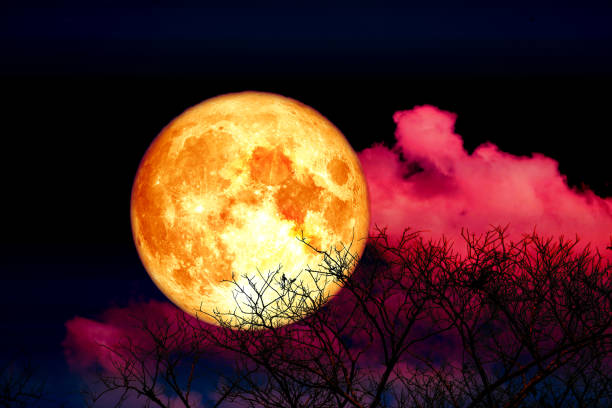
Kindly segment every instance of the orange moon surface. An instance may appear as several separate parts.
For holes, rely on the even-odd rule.
[[[131,200],[131,220],[134,240],[142,262],[157,287],[175,304],[186,312],[211,323],[216,323],[207,313],[232,311],[236,310],[235,285],[229,282],[234,277],[239,285],[248,289],[246,275],[258,285],[263,284],[258,272],[264,274],[279,267],[287,279],[295,279],[309,288],[315,288],[315,283],[305,269],[308,265],[315,270],[324,258],[296,238],[303,235],[316,248],[327,250],[352,243],[351,252],[359,257],[364,250],[369,226],[369,203],[365,179],[356,154],[340,131],[317,111],[292,99],[275,94],[248,91],[214,97],[188,109],[166,126],[151,144],[140,164],[133,185]],[[324,290],[330,296],[340,289],[336,283],[329,282]]]

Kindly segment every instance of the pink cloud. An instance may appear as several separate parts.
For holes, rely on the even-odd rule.
[[[121,337],[126,335],[123,330],[103,322],[99,322],[81,317],[76,317],[65,323],[67,334],[63,343],[65,356],[70,367],[79,371],[91,366],[99,362],[106,370],[111,368],[110,360],[111,356],[109,352],[105,347],[112,347],[116,344],[116,340]]]
[[[133,302],[125,307],[113,307],[106,310],[96,320],[80,317],[76,317],[66,322],[66,336],[63,342],[64,353],[69,367],[81,375],[89,382],[94,393],[102,390],[98,388],[96,369],[101,368],[105,374],[119,374],[116,364],[120,367],[125,367],[126,359],[147,366],[150,374],[155,371],[155,339],[142,327],[146,327],[159,338],[164,338],[164,344],[169,352],[185,352],[185,363],[191,363],[189,356],[195,341],[207,351],[206,358],[212,362],[225,358],[223,352],[208,347],[205,341],[199,342],[203,333],[221,329],[199,321],[186,314],[168,302],[151,301],[145,302]],[[170,407],[184,406],[181,400],[162,384],[163,375],[159,375],[159,396]],[[101,397],[95,406],[110,407],[122,398],[122,390],[114,390]],[[122,407],[141,407],[144,401],[134,393],[128,393]],[[202,393],[192,389],[189,398],[190,406],[197,407],[205,406]],[[137,363],[135,370],[140,376],[143,372]]]
[[[372,226],[387,227],[390,235],[398,235],[407,227],[425,232],[424,236],[436,239],[443,235],[453,240],[458,251],[464,247],[460,228],[467,228],[471,233],[482,234],[492,226],[508,226],[511,239],[519,239],[523,233],[536,232],[545,236],[563,236],[573,240],[577,234],[583,243],[590,242],[604,254],[612,233],[612,198],[602,198],[589,191],[580,192],[568,187],[565,176],[559,173],[557,161],[535,152],[531,157],[522,157],[503,152],[491,143],[482,144],[471,155],[464,149],[461,137],[454,133],[455,114],[427,105],[396,113],[393,118],[397,124],[396,145],[390,149],[381,145],[375,145],[358,153],[368,183],[371,202]]]
[[[173,347],[182,347],[189,338],[189,324],[184,324],[193,320],[193,324],[200,324],[169,303],[165,302],[150,301],[141,303],[133,303],[124,308],[114,307],[108,309],[96,320],[80,317],[76,317],[66,322],[66,336],[63,343],[64,351],[68,363],[71,368],[78,371],[85,371],[89,368],[98,365],[108,371],[113,371],[113,361],[117,360],[117,355],[112,353],[108,349],[119,350],[122,342],[129,341],[133,344],[145,350],[153,346],[153,340],[139,325],[146,324],[154,329],[159,323],[164,328],[168,321],[172,327],[180,324],[186,331],[184,335],[174,341]]]

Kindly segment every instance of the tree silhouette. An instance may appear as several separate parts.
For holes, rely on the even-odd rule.
[[[326,251],[312,246],[302,237],[302,242],[322,255],[322,264],[304,269],[320,285],[313,289],[298,280],[289,281],[279,267],[243,284],[233,280],[237,302],[235,311],[215,311],[211,316],[219,326],[208,325],[183,314],[155,326],[139,321],[148,347],[126,340],[108,348],[114,357],[113,369],[100,372],[97,391],[89,394],[92,402],[109,391],[119,392],[116,401],[120,404],[129,394],[142,397],[151,405],[170,406],[170,395],[183,406],[194,406],[189,397],[195,375],[206,369],[211,354],[232,363],[232,370],[222,371],[210,406],[288,407],[519,407],[611,406],[612,320],[611,263],[588,246],[579,249],[577,241],[545,239],[532,232],[517,242],[508,242],[505,228],[495,228],[480,237],[464,232],[465,256],[455,252],[447,240],[427,241],[417,232],[406,230],[400,239],[392,240],[383,229],[372,237],[353,275],[347,273],[356,262],[350,246]],[[327,282],[343,288],[331,297],[322,289]],[[275,301],[263,304],[274,293]],[[281,326],[287,319],[296,323]]]
[[[45,383],[37,377],[36,373],[29,359],[21,359],[4,363],[0,369],[0,407],[13,408],[37,407],[41,401],[46,399]]]

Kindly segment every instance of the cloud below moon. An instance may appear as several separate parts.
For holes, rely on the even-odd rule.
[[[601,198],[589,190],[581,192],[568,187],[565,176],[559,173],[557,161],[540,154],[534,154],[530,157],[521,157],[500,151],[495,145],[489,143],[479,146],[471,155],[464,149],[461,137],[453,132],[456,115],[430,106],[420,106],[410,110],[398,112],[393,116],[397,125],[395,146],[389,148],[382,145],[375,145],[358,153],[368,183],[371,203],[371,226],[387,226],[389,235],[399,235],[405,227],[425,231],[423,235],[436,239],[443,235],[455,241],[457,250],[461,250],[461,227],[478,234],[489,230],[491,225],[509,225],[510,237],[516,239],[536,228],[537,233],[556,237],[562,234],[571,239],[578,235],[583,243],[590,242],[606,255],[612,229],[612,198]],[[152,301],[147,303],[137,303],[125,308],[112,308],[103,313],[98,321],[77,317],[66,323],[67,334],[63,344],[68,364],[79,372],[97,364],[110,370],[112,366],[108,351],[100,348],[100,344],[110,346],[120,338],[128,336],[137,342],[149,341],[135,331],[126,315],[137,313],[152,319],[163,318],[171,319],[176,310],[171,305]]]
[[[601,198],[589,190],[581,192],[568,186],[565,176],[559,173],[557,161],[536,152],[530,157],[517,156],[501,151],[491,142],[477,147],[471,155],[464,149],[461,137],[454,132],[455,114],[425,104],[410,110],[395,112],[394,119],[397,125],[395,146],[390,148],[377,144],[358,153],[368,184],[371,203],[371,226],[387,227],[389,235],[398,235],[406,227],[424,232],[423,236],[437,239],[443,235],[454,241],[457,249],[462,248],[461,228],[467,228],[471,233],[482,234],[494,226],[509,226],[510,239],[520,239],[522,234],[536,230],[540,235],[557,237],[561,235],[574,240],[577,234],[582,243],[590,243],[604,252],[612,233],[612,198]]]

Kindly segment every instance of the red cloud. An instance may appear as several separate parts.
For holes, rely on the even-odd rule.
[[[125,308],[116,307],[107,309],[97,321],[80,317],[76,317],[66,322],[67,333],[63,345],[66,358],[70,368],[80,371],[98,364],[108,371],[114,371],[113,362],[116,358],[108,349],[116,349],[121,343],[127,339],[140,347],[146,348],[151,346],[153,341],[139,326],[144,323],[154,326],[159,323],[168,322],[172,324],[178,324],[181,317],[190,319],[175,307],[167,302],[150,301],[143,303],[134,303]]]
[[[568,187],[565,176],[559,173],[557,161],[540,154],[534,154],[530,157],[521,157],[500,151],[495,145],[488,143],[481,145],[471,155],[465,151],[461,137],[454,133],[455,114],[426,105],[395,113],[394,119],[397,124],[396,136],[397,142],[392,149],[379,145],[363,150],[359,155],[370,190],[372,226],[387,227],[390,235],[398,235],[405,227],[425,231],[424,235],[436,239],[443,235],[453,240],[458,251],[464,247],[460,229],[467,228],[471,233],[482,234],[492,226],[509,226],[509,237],[516,240],[535,229],[542,236],[563,236],[573,240],[577,234],[583,243],[590,242],[604,254],[612,233],[612,198],[602,198],[589,191],[579,192]]]

